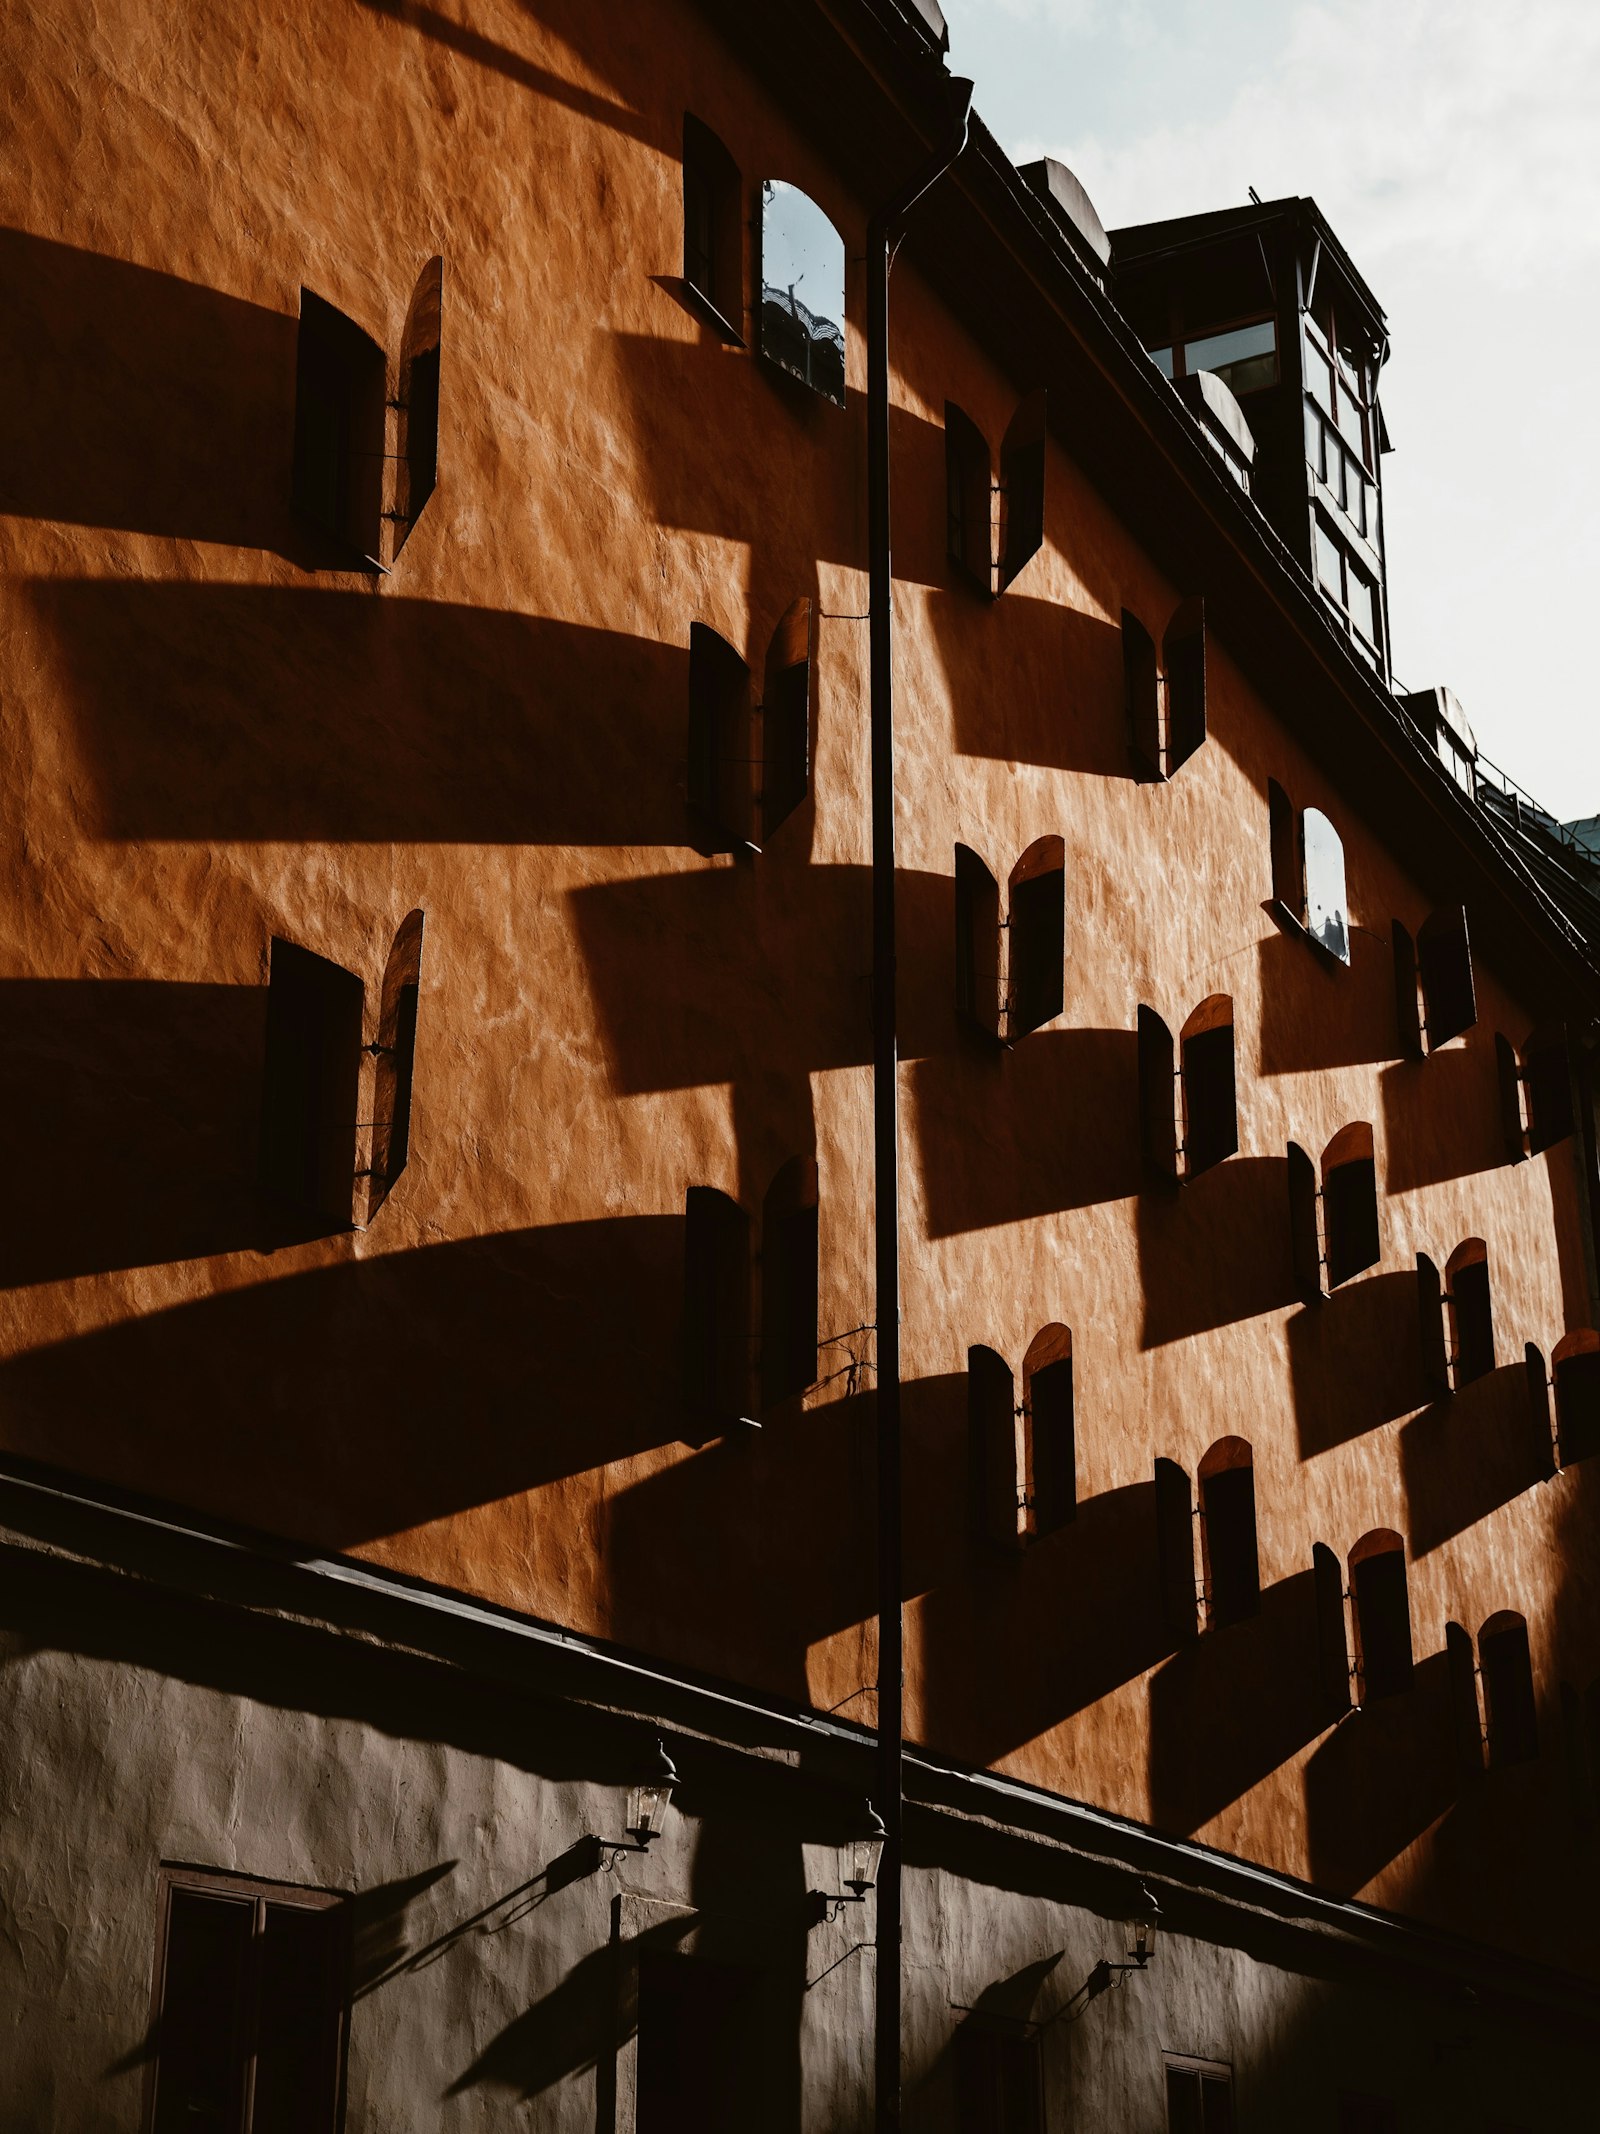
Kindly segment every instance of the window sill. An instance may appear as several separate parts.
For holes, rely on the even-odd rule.
[[[723,313],[712,299],[695,284],[684,278],[677,285],[681,297],[687,308],[697,314],[718,336],[728,346],[742,350],[748,346],[745,338]]]

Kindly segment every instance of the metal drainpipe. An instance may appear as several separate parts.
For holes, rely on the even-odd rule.
[[[878,1448],[878,1771],[876,1803],[887,1832],[876,1891],[875,2114],[879,2132],[901,2127],[901,2029],[903,1669],[895,883],[895,823],[890,505],[888,298],[892,252],[911,209],[965,148],[973,82],[954,77],[948,81],[952,123],[943,142],[867,224],[867,268],[869,604],[873,939],[876,1412]]]

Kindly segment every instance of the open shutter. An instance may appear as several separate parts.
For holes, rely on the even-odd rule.
[[[1006,1038],[1012,1042],[1061,1013],[1064,1003],[1064,842],[1058,835],[1037,840],[1024,854],[1010,876]]]
[[[1202,596],[1192,596],[1181,603],[1168,626],[1163,642],[1163,661],[1168,681],[1168,737],[1166,770],[1170,777],[1205,743],[1207,728],[1206,685],[1206,640],[1204,602]]]
[[[1556,1465],[1556,1449],[1551,1420],[1549,1372],[1543,1354],[1536,1344],[1527,1343],[1524,1350],[1525,1381],[1528,1400],[1528,1440],[1530,1469],[1544,1479],[1554,1473]]]
[[[1477,1017],[1473,971],[1465,908],[1458,906],[1432,915],[1419,932],[1417,950],[1422,986],[1428,1050],[1433,1051],[1475,1024]]]
[[[1173,1039],[1166,1023],[1152,1010],[1142,1004],[1138,1011],[1137,1046],[1142,1153],[1147,1167],[1170,1180],[1177,1175],[1177,1144]]]
[[[1125,709],[1129,748],[1146,777],[1153,780],[1163,777],[1158,676],[1154,642],[1149,632],[1135,615],[1123,608],[1121,618]]]
[[[437,484],[442,316],[442,258],[434,257],[423,268],[413,292],[402,341],[399,366],[400,456],[404,489],[394,516],[398,525],[397,555]]]
[[[1524,1053],[1528,1095],[1529,1145],[1531,1153],[1539,1154],[1574,1132],[1574,1113],[1572,1079],[1565,1028],[1559,1025],[1541,1030],[1530,1037]]]
[[[983,861],[969,848],[958,843],[955,854],[956,1002],[958,1014],[989,1036],[998,1040],[1001,1032],[1000,916],[998,883]]]
[[[1444,1320],[1442,1284],[1437,1267],[1429,1256],[1420,1253],[1417,1258],[1417,1297],[1421,1380],[1429,1398],[1443,1397],[1451,1388]]]
[[[297,516],[332,539],[354,561],[382,570],[379,558],[382,523],[386,414],[386,360],[382,350],[360,327],[315,293],[303,288],[298,336],[292,501]]]
[[[1197,1596],[1194,1549],[1194,1507],[1189,1477],[1183,1468],[1173,1461],[1158,1457],[1154,1463],[1155,1505],[1159,1567],[1164,1620],[1170,1636],[1181,1644],[1197,1635]]]
[[[748,1407],[750,1343],[749,1307],[750,1225],[746,1210],[716,1188],[689,1187],[685,1205],[684,1389],[690,1433],[721,1434],[745,1415]]]
[[[695,621],[690,630],[688,760],[687,792],[691,814],[707,845],[717,851],[753,849],[751,794],[751,677],[745,661],[725,639],[707,625]]]
[[[1303,1298],[1312,1302],[1324,1294],[1323,1275],[1318,1222],[1318,1191],[1315,1165],[1307,1153],[1291,1141],[1287,1148],[1287,1172],[1291,1244],[1296,1285]]]
[[[271,952],[264,1063],[260,1180],[265,1197],[337,1229],[350,1226],[353,1208],[364,987],[356,975],[293,943],[274,937]]]
[[[1350,1661],[1345,1624],[1342,1570],[1336,1553],[1324,1544],[1316,1543],[1312,1553],[1313,1586],[1316,1618],[1319,1709],[1326,1723],[1349,1711],[1351,1699]]]
[[[982,432],[957,404],[945,402],[947,501],[947,551],[950,558],[975,588],[990,596],[994,590],[993,487],[989,446]]]
[[[1476,1666],[1471,1636],[1461,1625],[1450,1621],[1446,1626],[1446,1645],[1453,1744],[1458,1767],[1464,1776],[1477,1776],[1483,1771],[1484,1747]]]
[[[1034,1527],[1036,1534],[1050,1533],[1072,1520],[1076,1512],[1075,1429],[1072,1359],[1068,1356],[1034,1370],[1028,1388]]]
[[[1268,780],[1270,853],[1272,874],[1272,898],[1282,911],[1303,926],[1305,920],[1305,867],[1299,821],[1293,804],[1277,780]]]
[[[1392,922],[1392,935],[1398,1055],[1403,1058],[1420,1058],[1422,1050],[1418,1005],[1418,974],[1415,944],[1409,931],[1398,919]]]
[[[762,712],[762,791],[761,820],[766,837],[804,801],[809,789],[810,771],[812,602],[801,597],[786,610],[770,639],[765,666]]]
[[[971,1436],[974,1492],[973,1525],[978,1537],[999,1548],[1014,1552],[1020,1541],[1016,1400],[1013,1374],[1003,1359],[989,1347],[975,1346],[968,1351],[969,1424]]]
[[[1045,453],[1047,397],[1042,387],[1026,396],[1013,415],[1001,446],[1002,534],[999,584],[1004,592],[1042,545],[1044,530]]]
[[[1559,1456],[1563,1468],[1600,1452],[1600,1348],[1577,1348],[1562,1356],[1559,1346],[1554,1359]]]
[[[424,914],[415,909],[406,916],[396,934],[384,972],[376,1046],[376,1081],[367,1216],[369,1222],[406,1166],[409,1155],[411,1107]]]
[[[1495,1042],[1501,1127],[1507,1161],[1513,1163],[1523,1161],[1527,1152],[1524,1143],[1520,1079],[1515,1050],[1503,1033],[1495,1032]]]

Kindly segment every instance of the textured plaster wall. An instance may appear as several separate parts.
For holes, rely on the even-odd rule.
[[[860,202],[683,5],[183,9],[22,1],[0,34],[0,124],[28,149],[0,174],[9,319],[0,423],[0,817],[13,859],[0,900],[9,1235],[0,1253],[0,1436],[12,1451],[447,1583],[784,1695],[871,1716],[870,1158]],[[1410,878],[1329,760],[1309,758],[1213,639],[1210,741],[1169,787],[1136,785],[1122,743],[1118,614],[1129,605],[1159,634],[1178,598],[1074,464],[1074,409],[1054,408],[1043,552],[992,609],[953,585],[943,554],[943,400],[954,397],[997,439],[1027,378],[1002,378],[903,265],[895,282],[911,1714],[931,1743],[1309,1876],[1583,1961],[1543,1916],[1564,1802],[1555,1684],[1597,1675],[1591,1476],[1532,1484],[1508,1455],[1522,1352],[1589,1318],[1572,1143],[1512,1170],[1498,1156],[1492,1033],[1520,1039],[1550,1005],[1480,965],[1478,1028],[1420,1066],[1396,1062],[1386,938],[1460,889]],[[369,1230],[266,1251],[251,1196],[269,937],[281,932],[362,975],[371,1027],[388,943],[411,907],[427,913],[411,1166]],[[395,348],[416,272],[445,259],[440,486],[387,578],[310,571],[287,508],[297,311],[306,285]],[[712,1183],[754,1207],[783,1159],[814,1147],[821,1177],[821,1382],[744,1443],[688,1445],[677,1398],[683,1192]],[[841,414],[710,334],[679,298],[683,110],[715,126],[744,172],[809,189],[846,236],[851,405]],[[682,809],[689,623],[706,620],[758,659],[777,616],[801,593],[819,606],[814,795],[751,868],[695,855]],[[1074,1526],[1008,1566],[968,1541],[965,1356],[980,1341],[1012,1360],[1053,1319],[1074,1329],[1081,1511]],[[1405,1533],[1424,1697],[1323,1738],[1296,1718],[1272,1596],[1377,1525]],[[1035,836],[1068,843],[1065,1013],[1002,1059],[968,1046],[951,1004],[952,847],[972,843],[1002,876]],[[1151,1462],[1198,1458],[1229,1432],[1254,1444],[1266,1613],[1176,1659],[1152,1619]],[[1140,1189],[1132,1028],[1141,1000],[1177,1026],[1212,991],[1235,1000],[1241,1154],[1173,1200]],[[1442,1635],[1509,1605],[1528,1616],[1546,1753],[1464,1797],[1436,1754]],[[1382,1197],[1383,1264],[1316,1312],[1292,1301],[1281,1159],[1359,1118],[1374,1126]],[[1356,931],[1353,969],[1328,974],[1266,914],[1268,776],[1342,830]],[[1444,1409],[1422,1408],[1406,1269],[1474,1234],[1488,1241],[1500,1373]]]

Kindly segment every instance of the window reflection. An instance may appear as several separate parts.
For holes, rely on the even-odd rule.
[[[1329,819],[1316,808],[1306,808],[1302,816],[1307,930],[1326,951],[1348,965],[1350,959],[1344,853],[1340,838]]]
[[[829,400],[845,404],[845,251],[842,238],[815,202],[797,188],[782,181],[765,180],[762,189],[760,346],[763,354]]]
[[[1188,375],[1206,369],[1218,375],[1236,396],[1277,383],[1276,324],[1271,318],[1190,341],[1184,345],[1184,368]]]

